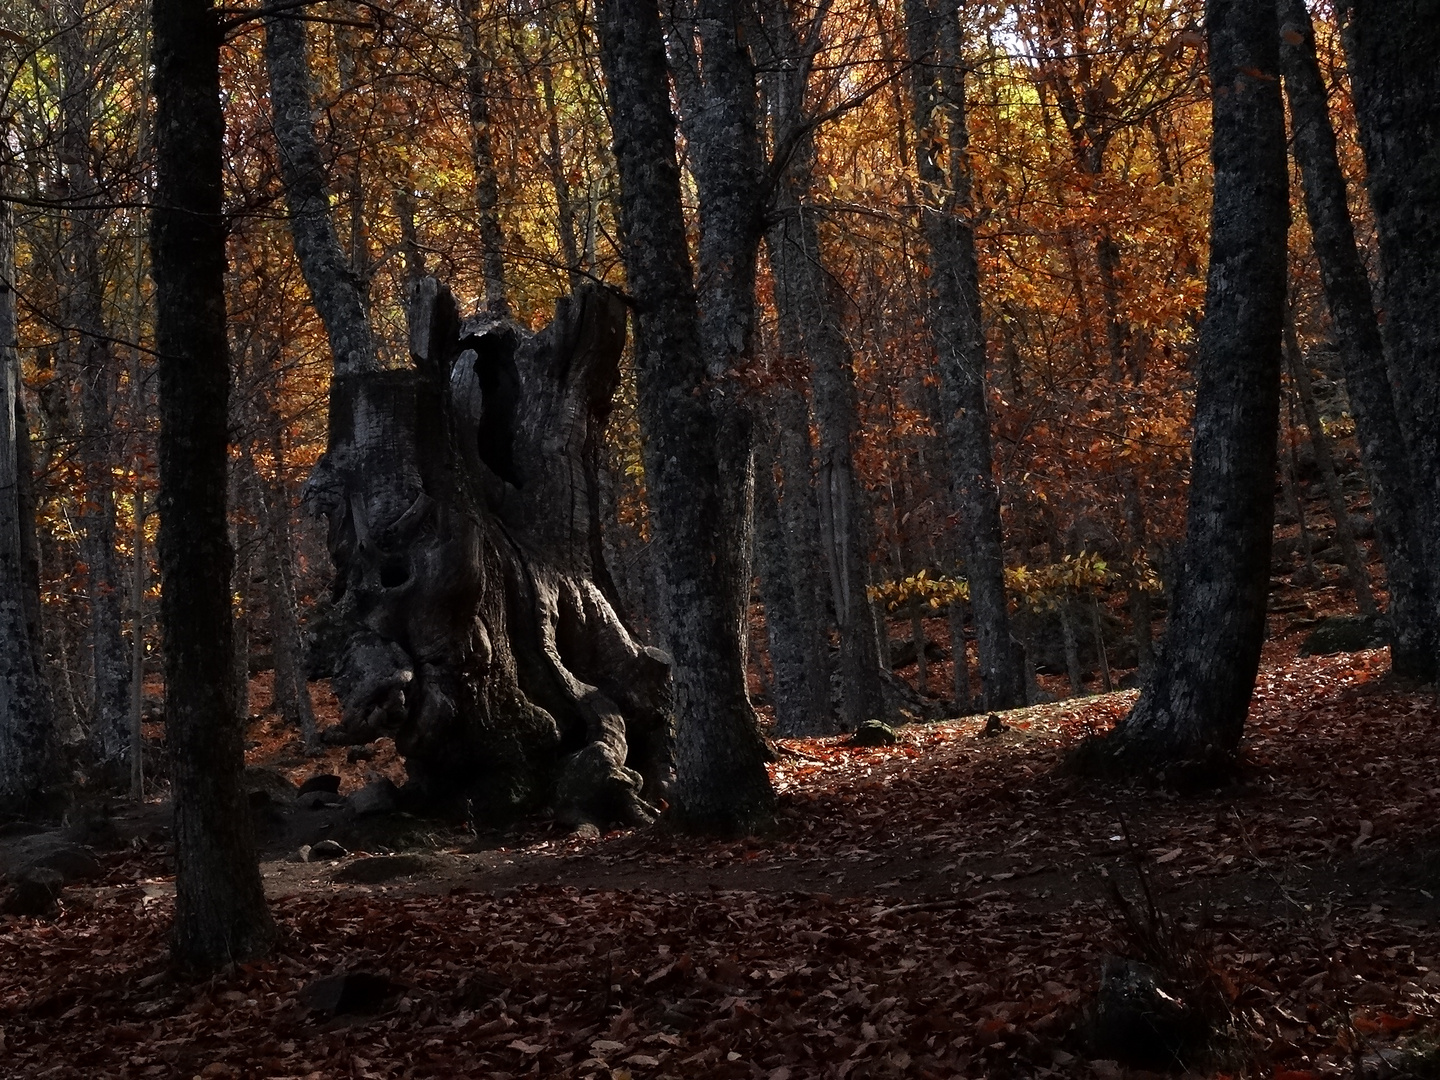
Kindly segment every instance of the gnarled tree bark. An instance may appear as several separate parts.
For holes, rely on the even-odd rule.
[[[343,718],[331,741],[359,742],[390,734],[406,760],[410,792],[428,802],[467,799],[478,818],[501,818],[531,807],[552,805],[563,821],[649,822],[669,770],[669,666],[663,654],[636,643],[616,609],[598,553],[595,457],[617,379],[626,311],[615,294],[593,287],[561,301],[551,326],[534,336],[509,323],[461,321],[449,289],[426,278],[412,304],[412,368],[339,377],[332,388],[330,447],[307,483],[306,499],[327,518],[337,614],[349,630],[334,682]]]

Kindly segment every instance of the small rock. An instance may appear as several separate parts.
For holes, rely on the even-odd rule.
[[[353,884],[376,884],[419,873],[427,869],[427,862],[417,855],[388,855],[359,858],[336,871],[332,877],[335,882]]]
[[[346,800],[337,793],[326,791],[311,791],[300,797],[297,801],[297,805],[307,810],[317,810],[340,805]]]
[[[309,862],[324,860],[332,861],[346,857],[349,853],[345,848],[333,839],[325,839],[301,850],[307,853],[303,857],[304,861]]]
[[[572,838],[584,840],[591,840],[598,839],[601,834],[600,829],[593,822],[581,822],[572,829],[570,834]]]
[[[897,742],[898,736],[893,728],[879,720],[864,721],[848,740],[851,745],[864,746],[875,746],[892,745]]]
[[[1011,729],[1006,725],[998,714],[991,713],[987,718],[985,726],[979,734],[980,737],[995,737]]]
[[[251,766],[246,768],[243,779],[247,793],[264,790],[276,803],[288,803],[294,799],[297,793],[295,785],[279,770],[263,766]]]
[[[1360,651],[1366,649],[1383,647],[1389,644],[1391,635],[1388,621],[1381,616],[1332,616],[1319,621],[1301,645],[1299,651],[1300,656],[1328,655]]]
[[[381,1006],[393,987],[387,976],[361,971],[352,971],[316,979],[301,989],[299,997],[312,1010],[335,1015],[372,1012]]]
[[[87,847],[57,839],[53,834],[39,837],[19,847],[16,853],[15,867],[11,874],[12,880],[29,876],[40,870],[53,871],[59,875],[63,883],[92,879],[101,875],[101,867],[93,852]]]
[[[60,874],[56,871],[42,868],[33,868],[21,875],[13,875],[10,888],[0,903],[0,911],[10,915],[45,918],[53,915],[58,907],[58,898],[64,883]]]
[[[1090,1039],[1095,1054],[1137,1068],[1168,1071],[1182,1065],[1204,1045],[1208,1025],[1185,1000],[1164,986],[1158,970],[1137,960],[1111,956],[1104,959],[1099,989],[1091,1016]]]
[[[317,774],[309,777],[300,785],[299,794],[302,796],[312,792],[325,792],[334,794],[338,793],[341,781],[339,775],[329,774]]]
[[[356,816],[365,816],[393,812],[398,806],[398,790],[393,782],[385,778],[381,778],[370,783],[350,795],[348,802],[349,807]]]

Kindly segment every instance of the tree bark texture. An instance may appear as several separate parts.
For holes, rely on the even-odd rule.
[[[936,131],[936,139],[919,141],[916,148],[917,170],[926,193],[922,213],[930,267],[930,328],[939,363],[942,414],[957,508],[960,513],[984,704],[991,709],[1025,705],[1024,649],[1012,635],[1004,581],[1004,556],[999,496],[993,472],[986,380],[986,343],[982,320],[969,173],[967,119],[956,0],[906,0],[907,39],[912,63],[913,123],[916,131]],[[948,159],[942,162],[937,150],[948,150]]]
[[[1293,321],[1287,314],[1283,340],[1286,363],[1300,403],[1315,460],[1334,520],[1333,540],[1341,553],[1360,614],[1366,617],[1377,616],[1378,609],[1370,584],[1365,561],[1360,551],[1350,524],[1348,508],[1315,399],[1308,363],[1301,350]]]
[[[292,12],[282,12],[265,17],[265,55],[269,77],[274,128],[295,251],[317,310],[325,324],[337,377],[362,374],[378,369],[377,351],[369,323],[369,303],[365,283],[356,273],[342,247],[332,219],[323,163],[312,122],[312,81],[306,49],[305,23]]]
[[[57,749],[49,699],[40,669],[38,627],[31,611],[31,586],[26,569],[26,531],[35,529],[33,515],[26,515],[23,497],[24,475],[30,468],[27,431],[23,421],[21,374],[16,346],[17,326],[14,283],[16,235],[11,205],[0,200],[0,806],[6,813],[30,810],[44,790]]]
[[[1199,342],[1191,474],[1185,541],[1168,627],[1154,671],[1134,709],[1106,741],[1088,746],[1096,762],[1127,771],[1164,770],[1167,765],[1193,764],[1206,770],[1227,767],[1241,740],[1264,637],[1272,533],[1281,360],[1281,330],[1286,294],[1288,195],[1283,111],[1278,80],[1278,35],[1274,8],[1251,0],[1209,0],[1206,17],[1213,113],[1212,156],[1214,183],[1206,306]]]
[[[123,636],[122,584],[116,546],[116,514],[113,473],[121,449],[114,422],[119,370],[111,351],[104,317],[100,235],[104,213],[86,205],[96,198],[91,127],[95,77],[83,37],[87,24],[78,9],[71,6],[57,40],[63,82],[61,148],[68,184],[77,205],[70,218],[68,319],[78,335],[75,357],[80,384],[80,458],[84,479],[84,509],[81,514],[81,554],[85,565],[90,618],[89,633],[92,665],[90,743],[97,760],[113,765],[126,754],[129,743],[128,702],[129,664]]]
[[[1427,591],[1425,629],[1431,664],[1416,663],[1415,670],[1432,677],[1440,670],[1440,486],[1440,296],[1440,63],[1440,0],[1399,0],[1384,4],[1369,0],[1345,0],[1337,5],[1351,76],[1359,129],[1367,167],[1367,184],[1379,242],[1384,317],[1380,332],[1397,416],[1411,469],[1418,548]]]
[[[349,631],[333,683],[343,714],[331,741],[360,742],[390,734],[407,761],[408,791],[426,802],[467,799],[475,816],[494,820],[548,804],[566,821],[648,823],[669,770],[668,666],[663,655],[636,643],[600,586],[592,530],[598,493],[592,461],[615,388],[624,336],[624,307],[614,294],[592,287],[561,301],[551,325],[535,336],[486,315],[462,325],[449,290],[428,278],[417,292],[411,315],[413,368],[335,380],[329,448],[307,483],[306,499],[327,518],[337,614]]]
[[[811,726],[811,702],[808,694],[804,635],[787,553],[786,539],[780,513],[780,490],[775,479],[774,437],[756,439],[755,515],[756,519],[756,562],[765,617],[764,623],[772,675],[770,697],[775,719],[774,733],[783,737],[807,734]]]
[[[1348,396],[1370,488],[1377,539],[1386,569],[1392,639],[1392,666],[1398,674],[1433,679],[1437,665],[1436,612],[1430,598],[1431,588],[1423,557],[1413,466],[1402,435],[1369,278],[1357,247],[1323,81],[1316,56],[1313,26],[1302,0],[1279,0],[1282,69],[1293,131],[1293,154],[1300,169],[1307,215],[1341,357]]]
[[[635,363],[648,503],[664,566],[666,639],[674,658],[676,706],[676,811],[692,827],[728,831],[747,829],[770,818],[775,797],[764,764],[768,754],[746,694],[743,649],[735,624],[736,590],[744,584],[733,579],[737,553],[727,550],[730,533],[714,528],[725,510],[724,478],[717,444],[721,433],[708,382],[680,198],[680,183],[661,22],[653,0],[604,0],[596,6],[600,56],[611,102],[615,152],[621,188],[622,249],[629,291],[634,299]]]
[[[175,819],[176,909],[172,949],[181,965],[210,971],[264,953],[274,935],[256,862],[248,800],[242,786],[243,734],[230,668],[232,637],[230,574],[233,558],[226,521],[229,365],[224,284],[226,266],[222,171],[224,127],[219,88],[220,25],[207,0],[155,0],[152,17],[155,109],[155,204],[151,225],[161,428],[159,433],[161,613],[166,689],[165,718]]]
[[[469,124],[478,231],[480,240],[486,311],[497,320],[510,317],[504,265],[504,240],[499,218],[499,187],[491,137],[490,102],[487,79],[490,63],[483,46],[481,31],[481,13],[479,0],[461,0],[460,20],[463,46],[466,54],[465,80],[467,120]]]
[[[874,616],[867,598],[872,532],[868,502],[854,467],[853,443],[859,424],[851,350],[843,328],[839,290],[822,259],[817,211],[810,205],[815,149],[804,105],[806,63],[801,58],[802,47],[789,11],[779,4],[775,19],[767,19],[768,38],[779,45],[765,86],[773,143],[782,158],[773,165],[778,174],[766,236],[782,342],[796,344],[808,363],[814,420],[819,440],[815,485],[821,537],[840,646],[840,729],[853,731],[868,720],[885,717],[881,667]]]

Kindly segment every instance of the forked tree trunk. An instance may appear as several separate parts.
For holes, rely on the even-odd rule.
[[[676,811],[692,827],[725,831],[745,830],[771,818],[775,796],[764,766],[768,754],[746,696],[743,651],[734,625],[735,591],[748,583],[735,581],[736,556],[715,524],[724,509],[724,475],[716,444],[720,434],[715,405],[709,394],[687,246],[662,32],[657,6],[649,0],[602,0],[595,9],[601,61],[611,97],[616,164],[621,186],[622,247],[628,287],[635,300],[635,364],[647,494],[664,567],[667,641],[674,655],[676,686]]]
[[[1212,159],[1215,173],[1211,226],[1211,260],[1200,343],[1186,538],[1171,617],[1156,668],[1134,709],[1106,740],[1085,744],[1076,764],[1144,773],[1177,765],[1226,770],[1240,742],[1263,643],[1270,563],[1281,360],[1281,325],[1285,301],[1288,201],[1283,114],[1278,83],[1278,36],[1274,8],[1247,0],[1212,0],[1206,12],[1213,105]]]
[[[480,818],[501,818],[535,806],[552,805],[564,821],[649,822],[669,768],[668,664],[662,655],[635,642],[599,581],[606,580],[592,528],[598,495],[593,461],[618,377],[626,310],[614,294],[592,287],[561,301],[550,327],[533,336],[508,323],[461,323],[450,290],[427,278],[418,292],[411,314],[413,368],[342,377],[333,384],[329,449],[307,483],[307,500],[327,518],[337,614],[349,629],[334,681],[343,719],[331,741],[359,742],[390,734],[406,760],[410,793],[429,803],[466,799]]]

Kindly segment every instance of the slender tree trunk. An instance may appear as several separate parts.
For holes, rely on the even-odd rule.
[[[783,479],[783,494],[780,511],[790,575],[794,590],[801,631],[807,702],[805,728],[793,734],[833,734],[836,730],[827,628],[828,622],[823,551],[820,545],[819,507],[815,489],[813,449],[808,411],[799,390],[781,383],[776,392],[776,415]]]
[[[1347,505],[1317,408],[1307,362],[1300,349],[1293,322],[1288,317],[1284,331],[1284,343],[1287,365],[1294,383],[1318,467],[1335,522],[1334,539],[1341,552],[1361,616],[1374,617],[1378,612],[1365,564],[1357,545],[1350,523]]]
[[[496,319],[509,318],[504,262],[504,241],[499,219],[499,188],[491,135],[490,100],[487,83],[490,61],[484,50],[481,29],[481,13],[479,0],[461,0],[460,16],[462,37],[466,56],[465,79],[467,115],[470,131],[472,165],[474,170],[475,202],[481,250],[486,312]]]
[[[144,597],[149,570],[145,531],[148,509],[145,503],[144,489],[137,483],[134,499],[134,534],[130,600],[132,633],[131,638],[129,711],[130,739],[129,744],[131,797],[138,802],[144,798],[144,744],[143,733],[145,633]]]
[[[775,797],[763,764],[768,754],[746,696],[743,651],[734,622],[736,552],[725,550],[726,533],[714,530],[724,508],[723,478],[717,448],[719,421],[704,387],[707,377],[685,235],[664,44],[658,10],[646,0],[601,0],[596,9],[601,61],[610,93],[621,196],[622,247],[629,289],[634,298],[635,362],[649,504],[665,567],[667,640],[674,655],[677,712],[675,809],[693,827],[727,830],[748,829],[770,818]]]
[[[34,529],[34,518],[23,513],[23,474],[29,469],[28,436],[23,421],[21,376],[17,348],[17,322],[14,287],[16,235],[11,204],[0,200],[0,806],[7,812],[29,810],[45,790],[57,750],[51,710],[39,663],[35,619],[31,612],[31,590],[25,555],[25,533]]]
[[[267,15],[265,52],[270,84],[273,122],[290,219],[290,230],[302,272],[327,332],[337,378],[373,371],[379,367],[369,320],[368,303],[363,282],[358,279],[340,243],[332,220],[323,164],[312,123],[312,82],[306,50],[305,23],[289,12]]]
[[[782,736],[808,735],[811,730],[811,704],[807,690],[803,632],[786,547],[786,539],[780,515],[780,498],[774,475],[774,451],[772,438],[758,438],[756,442],[756,480],[755,484],[756,552],[771,669],[773,674],[771,698],[775,716],[774,734]]]
[[[543,100],[547,121],[545,155],[556,200],[557,214],[557,229],[561,251],[571,290],[577,289],[583,279],[581,257],[575,230],[574,196],[566,174],[559,116],[554,86],[553,71],[550,64],[544,63],[540,69]]]
[[[232,560],[226,522],[229,365],[225,303],[225,227],[222,172],[224,122],[220,104],[219,53],[222,37],[216,12],[205,0],[155,0],[152,17],[155,109],[155,206],[151,222],[152,274],[154,279],[161,426],[159,440],[161,605],[166,683],[166,727],[175,818],[176,910],[172,949],[183,966],[211,971],[266,952],[275,932],[266,907],[253,844],[249,806],[242,785],[243,737],[230,670],[232,627],[229,589]]]
[[[1292,400],[1287,399],[1288,421],[1280,436],[1285,444],[1285,459],[1280,462],[1279,469],[1283,493],[1291,512],[1296,519],[1298,550],[1302,558],[1303,570],[1308,584],[1317,584],[1323,579],[1314,561],[1314,551],[1307,520],[1304,493],[1300,487],[1298,464],[1294,433],[1295,427],[1295,412]]]
[[[796,340],[808,361],[819,455],[816,483],[821,535],[840,645],[841,729],[848,730],[885,715],[881,666],[889,660],[879,652],[875,617],[867,596],[872,526],[868,501],[854,466],[854,441],[859,425],[852,354],[842,323],[840,294],[822,256],[817,212],[811,204],[815,150],[805,111],[805,73],[810,68],[789,11],[779,5],[765,26],[776,49],[766,95],[776,153],[789,156],[778,163],[779,178],[766,239],[782,336]]]
[[[1186,540],[1169,623],[1157,666],[1136,707],[1105,741],[1087,744],[1076,764],[1147,772],[1184,764],[1225,770],[1240,742],[1263,644],[1270,563],[1281,360],[1281,326],[1285,302],[1288,199],[1283,112],[1278,81],[1278,33],[1274,9],[1248,0],[1210,0],[1206,17],[1213,113],[1212,156],[1215,177],[1211,222],[1211,255],[1204,322],[1201,329]]]
[[[99,235],[103,213],[87,206],[96,196],[91,139],[94,75],[83,37],[87,24],[72,4],[58,41],[64,90],[61,97],[62,153],[70,188],[78,207],[72,215],[69,242],[71,248],[70,321],[78,332],[77,365],[81,383],[80,454],[85,480],[84,510],[80,516],[90,615],[90,639],[93,677],[89,740],[99,761],[115,763],[127,752],[129,741],[128,707],[128,658],[123,639],[122,584],[116,545],[116,521],[113,478],[121,447],[115,431],[115,400],[118,393],[118,369],[111,351],[104,315]]]
[[[917,131],[934,131],[942,127],[948,132],[948,160],[943,166],[937,154],[938,140],[917,144],[917,168],[928,198],[922,212],[929,252],[931,297],[929,320],[940,369],[943,419],[958,507],[963,521],[965,554],[985,708],[1005,708],[1025,704],[1024,650],[1012,635],[1004,582],[1004,557],[999,498],[993,471],[985,371],[986,345],[982,322],[968,158],[968,139],[958,11],[954,0],[907,0],[905,10],[912,69],[913,124]]]
[[[1392,667],[1399,674],[1433,679],[1437,669],[1437,624],[1431,581],[1424,559],[1414,465],[1405,445],[1368,277],[1357,248],[1323,82],[1315,52],[1313,27],[1302,0],[1280,0],[1281,60],[1293,129],[1293,153],[1301,171],[1307,216],[1343,364],[1347,392],[1370,485],[1377,540],[1386,568],[1392,641]]]

